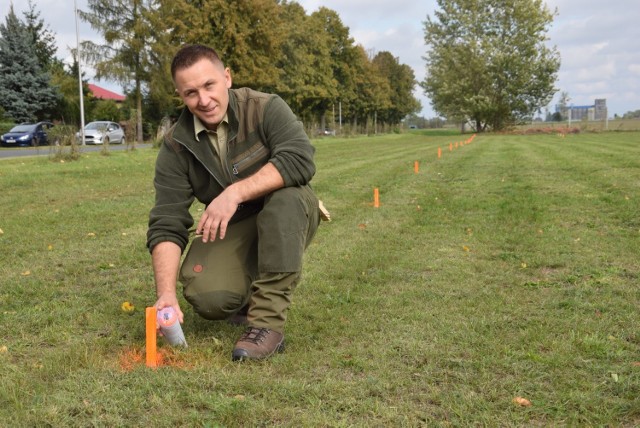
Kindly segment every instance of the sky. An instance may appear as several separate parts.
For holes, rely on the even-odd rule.
[[[548,107],[553,112],[561,91],[569,93],[571,105],[593,105],[595,98],[607,98],[609,117],[640,109],[640,49],[637,42],[640,38],[640,8],[636,0],[543,0],[551,10],[557,10],[557,15],[548,33],[550,46],[556,46],[561,55],[561,64],[556,85],[558,92]],[[423,22],[438,8],[435,0],[297,0],[309,14],[323,6],[336,11],[356,42],[370,52],[388,51],[414,70],[417,82],[425,79],[425,53]],[[42,19],[59,38],[58,58],[70,58],[69,47],[76,47],[76,26],[73,0],[33,0]],[[428,99],[417,85],[415,95],[423,105],[422,115],[428,118],[436,116]],[[100,41],[100,36],[86,23],[78,21],[80,39]],[[90,82],[121,93],[119,86],[109,82],[92,80],[88,71]],[[14,8],[19,17],[23,18],[22,11],[27,10],[27,1],[14,0]],[[0,0],[2,23],[9,10],[12,0]],[[78,9],[87,10],[87,0],[76,0]]]

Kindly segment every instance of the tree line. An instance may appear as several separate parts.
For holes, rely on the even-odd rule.
[[[235,87],[248,86],[258,90],[279,94],[309,127],[333,127],[340,119],[344,125],[365,130],[374,124],[396,126],[408,115],[421,109],[420,103],[412,94],[417,84],[413,70],[388,51],[372,53],[356,43],[336,12],[323,6],[309,15],[297,2],[275,0],[88,0],[87,10],[78,11],[80,17],[102,36],[104,43],[81,41],[79,56],[94,68],[96,79],[121,83],[128,97],[121,113],[137,122],[137,140],[142,141],[143,124],[157,124],[165,117],[175,117],[181,107],[179,98],[175,94],[169,68],[174,53],[184,44],[201,43],[215,48],[232,73]],[[11,6],[4,23],[0,25],[0,91],[13,96],[0,98],[4,114],[15,121],[53,119],[79,124],[78,57],[74,49],[74,63],[66,66],[56,57],[55,34],[46,26],[31,0],[21,21]],[[107,104],[103,103],[99,114],[117,114]],[[29,73],[16,73],[16,63],[33,71]],[[99,104],[89,99],[88,109]]]

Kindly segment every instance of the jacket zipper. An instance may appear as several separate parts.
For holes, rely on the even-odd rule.
[[[214,178],[224,190],[225,186],[225,185],[201,159],[194,151],[181,141],[179,140],[174,138],[174,139],[189,151],[203,166]]]
[[[250,166],[254,163],[259,160],[261,155],[266,151],[266,147],[262,144],[261,147],[256,150],[252,153],[251,153],[245,158],[232,165],[232,171],[234,175],[238,175],[240,171],[240,167],[248,164],[246,167]]]

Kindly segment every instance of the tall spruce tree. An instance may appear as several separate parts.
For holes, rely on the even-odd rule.
[[[555,92],[554,85],[560,65],[560,58],[556,48],[547,46],[547,30],[553,21],[554,13],[550,11],[542,0],[437,0],[439,8],[424,24],[425,42],[429,50],[426,55],[427,75],[421,85],[430,98],[434,110],[443,116],[472,122],[478,132],[488,129],[499,130],[528,118],[541,107],[547,104]]]
[[[50,71],[54,64],[61,65],[62,63],[56,56],[57,49],[56,36],[54,32],[48,27],[40,16],[40,12],[37,10],[33,0],[29,0],[29,9],[23,13],[27,31],[30,34],[35,53],[39,63],[43,70]]]
[[[50,75],[41,68],[35,50],[32,37],[28,30],[26,25],[17,18],[12,4],[4,24],[0,24],[0,94],[0,105],[5,111],[5,115],[17,122],[31,122],[47,118],[47,113],[58,101],[57,91],[50,84]]]

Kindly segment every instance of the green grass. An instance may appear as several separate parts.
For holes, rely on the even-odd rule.
[[[54,163],[44,158],[1,160],[0,249],[0,426],[143,426],[635,426],[640,424],[639,243],[640,231],[640,133],[526,136],[482,136],[450,152],[448,146],[467,137],[413,133],[365,138],[317,140],[315,189],[332,214],[333,222],[323,224],[306,255],[304,280],[295,295],[287,326],[287,351],[264,363],[232,364],[229,354],[242,329],[199,319],[186,304],[184,329],[191,347],[168,354],[173,365],[153,370],[141,364],[129,366],[131,354],[144,351],[144,307],[154,303],[153,279],[145,241],[147,215],[154,198],[152,184],[154,149],[85,155],[77,162]],[[138,309],[130,316],[120,310],[122,302],[131,301]],[[374,187],[380,188],[380,209],[372,206]],[[528,408],[512,402],[518,395],[533,402]],[[420,161],[420,173],[413,173],[414,161]]]

